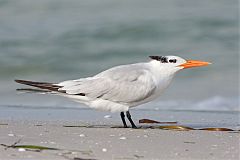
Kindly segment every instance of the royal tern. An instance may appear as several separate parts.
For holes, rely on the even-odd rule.
[[[205,66],[211,63],[194,60],[186,60],[177,56],[150,56],[151,60],[147,62],[117,66],[109,69],[91,77],[77,79],[75,80],[69,80],[58,83],[37,82],[21,80],[14,80],[19,83],[39,88],[42,91],[57,94],[61,96],[67,97],[95,109],[114,112],[120,112],[120,114],[124,127],[127,127],[124,111],[131,124],[132,128],[136,128],[129,111],[130,108],[149,102],[159,97],[168,86],[177,72],[183,69],[195,67]]]

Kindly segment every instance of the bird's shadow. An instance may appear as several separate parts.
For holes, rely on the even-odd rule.
[[[112,128],[127,129],[153,129],[157,127],[157,125],[155,126],[145,125],[137,126],[137,128],[133,128],[129,127],[126,128],[120,125],[63,125],[63,127],[70,128]]]
[[[196,130],[209,131],[226,131],[239,133],[240,131],[240,130],[237,129],[225,128],[210,127],[204,128],[196,128],[180,125],[161,125],[157,124],[151,125],[147,124],[145,125],[137,126],[137,128],[132,128],[130,127],[126,128],[122,126],[118,125],[65,125],[62,127],[73,128],[107,128],[130,129],[157,129],[164,130],[181,131],[192,131]]]

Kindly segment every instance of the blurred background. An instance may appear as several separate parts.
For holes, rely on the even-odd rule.
[[[14,79],[23,79],[39,81],[56,82],[83,77],[91,76],[111,67],[118,65],[145,61],[149,61],[148,55],[176,55],[184,58],[208,61],[214,63],[208,67],[190,69],[179,72],[172,84],[159,100],[135,109],[151,109],[196,110],[239,111],[239,31],[238,0],[203,0],[199,1],[187,0],[139,0],[135,1],[123,0],[119,1],[113,0],[43,0],[39,1],[25,0],[0,0],[0,104],[6,111],[8,107],[47,107],[55,109],[67,107],[83,108],[83,105],[72,102],[62,97],[30,94],[18,94],[14,89],[24,87],[14,83]]]

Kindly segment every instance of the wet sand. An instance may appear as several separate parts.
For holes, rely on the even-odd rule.
[[[235,160],[239,160],[239,150],[240,136],[239,132],[233,131],[187,131],[179,131],[156,129],[140,129],[120,128],[119,126],[107,125],[95,125],[91,126],[87,125],[82,122],[54,121],[39,121],[31,120],[27,121],[1,120],[0,123],[0,143],[9,146],[13,145],[12,147],[0,146],[0,160],[19,160],[17,159],[31,160],[41,159],[48,160],[64,160],[97,159],[101,160],[116,159],[122,160],[139,159],[163,159],[167,160],[174,159],[222,159],[226,160],[230,159]],[[31,145],[49,147],[58,150],[30,150],[23,147],[21,148],[13,147],[15,142],[19,142],[14,145]]]

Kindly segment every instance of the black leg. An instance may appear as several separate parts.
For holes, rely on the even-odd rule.
[[[121,112],[120,115],[125,129],[126,127],[127,129],[127,124],[126,124],[124,112]]]
[[[132,128],[137,128],[132,119],[131,118],[130,112],[128,110],[126,113],[127,117],[130,122],[132,126]]]

